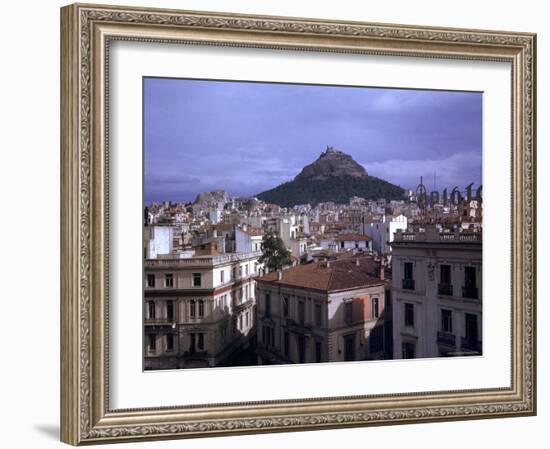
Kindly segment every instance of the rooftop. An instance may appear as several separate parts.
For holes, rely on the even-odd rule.
[[[288,286],[319,290],[328,292],[339,291],[385,284],[385,281],[380,279],[379,274],[379,262],[375,261],[372,257],[361,257],[359,258],[350,258],[313,263],[305,265],[301,265],[278,272],[273,272],[256,279],[259,282],[265,282]]]

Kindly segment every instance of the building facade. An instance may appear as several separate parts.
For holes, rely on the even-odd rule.
[[[423,358],[444,356],[475,355],[482,355],[482,235],[478,232],[439,232],[434,226],[428,227],[422,232],[396,232],[392,247],[392,293],[394,358]]]
[[[238,351],[243,349],[254,340],[255,332],[255,278],[260,268],[258,261],[260,250],[243,253],[207,254],[184,258],[168,258],[148,259],[144,260],[144,369],[159,369],[218,366]]]
[[[388,356],[384,333],[386,316],[385,311],[386,295],[389,285],[374,259],[366,257],[351,257],[341,260],[326,261],[297,266],[257,278],[257,307],[258,355],[260,364],[307,363],[383,359]]]
[[[372,242],[372,250],[381,255],[388,255],[391,251],[391,242],[393,242],[394,234],[399,230],[406,230],[408,226],[408,218],[404,215],[399,215],[395,217],[384,215],[381,220],[364,224],[364,234],[370,237]]]

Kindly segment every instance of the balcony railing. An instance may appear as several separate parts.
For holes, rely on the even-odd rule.
[[[481,353],[482,349],[482,345],[481,341],[474,340],[470,338],[466,337],[461,337],[461,346],[462,350],[466,350],[470,351],[479,352]]]
[[[447,243],[464,242],[481,243],[482,239],[482,232],[441,232],[436,231],[424,232],[405,232],[398,230],[394,235],[394,242],[442,242]]]
[[[463,298],[472,299],[477,299],[479,298],[478,293],[478,288],[471,286],[466,286],[462,287],[462,296]]]
[[[146,317],[145,319],[145,323],[153,325],[154,324],[171,324],[175,322],[174,318],[173,317],[167,318],[169,317],[160,317],[150,318]]]
[[[444,283],[440,283],[442,284],[438,284],[438,293],[441,295],[445,295],[452,296],[453,294],[453,288],[452,284]]]
[[[261,256],[262,252],[260,251],[250,251],[252,252],[230,253],[212,256],[196,256],[188,258],[169,258],[147,259],[143,262],[146,268],[161,267],[175,267],[173,268],[192,266],[198,265],[203,266],[215,266],[226,263],[251,260]]]
[[[402,288],[406,290],[415,290],[415,280],[413,279],[403,279],[402,282]]]
[[[437,339],[438,343],[454,347],[456,346],[456,337],[454,334],[447,332],[442,331],[438,331],[437,335]]]

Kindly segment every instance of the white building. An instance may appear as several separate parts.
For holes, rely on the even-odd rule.
[[[208,217],[211,223],[214,224],[218,224],[222,219],[223,214],[223,210],[221,209],[210,209],[208,213]]]
[[[372,223],[365,223],[363,231],[365,235],[370,236],[372,243],[372,249],[381,255],[388,255],[391,251],[391,243],[394,239],[394,234],[399,230],[406,230],[408,225],[408,221],[406,216],[401,214],[395,217],[389,217],[386,215],[383,216],[381,221],[377,221]]]
[[[319,243],[320,247],[334,252],[355,251],[370,251],[372,248],[370,240],[370,237],[358,234],[349,234],[345,233],[328,238],[322,238]]]
[[[154,259],[162,255],[168,255],[172,253],[174,236],[173,227],[169,226],[160,226],[157,225],[153,226],[144,226],[144,257],[147,259]]]
[[[423,232],[397,232],[392,247],[392,276],[393,280],[392,299],[394,358],[423,358],[443,356],[470,355],[480,355],[482,351],[482,238],[481,233],[471,232],[441,233],[434,227],[429,227]]]
[[[258,261],[261,251],[205,255],[184,258],[166,258],[145,260],[144,287],[144,351],[145,369],[159,369],[214,366],[221,364],[238,351],[246,348],[255,333],[255,278],[261,267]]]

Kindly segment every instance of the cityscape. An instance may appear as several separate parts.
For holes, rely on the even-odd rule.
[[[272,155],[259,158],[248,179],[228,179],[247,168],[230,168],[248,160],[242,151],[219,153],[218,163],[196,149],[209,138],[190,128],[179,130],[169,139],[157,130],[175,116],[193,114],[208,97],[209,82],[181,84],[188,99],[191,86],[202,94],[184,104],[185,110],[170,110],[170,100],[154,91],[166,84],[156,78],[149,91],[145,89],[145,179],[143,221],[143,368],[149,370],[473,356],[482,356],[482,258],[481,113],[472,113],[470,104],[480,104],[480,93],[468,93],[461,98],[465,118],[459,122],[462,134],[472,133],[473,144],[456,138],[454,123],[447,137],[459,146],[472,146],[466,154],[479,153],[468,164],[455,167],[448,161],[460,161],[452,144],[445,147],[449,154],[425,155],[446,163],[401,163],[406,152],[387,160],[400,164],[393,171],[385,160],[364,161],[362,153],[326,144],[310,150],[293,170]],[[202,177],[183,168],[181,176],[171,170],[178,164],[156,148],[174,141],[197,152],[188,164],[203,169],[201,157],[212,167]],[[415,112],[405,111],[406,116],[433,108],[445,120],[446,102],[454,121],[462,108],[446,91],[421,99]],[[273,125],[267,119],[263,133],[232,136],[220,123],[227,119],[220,113],[204,119],[219,125],[215,135],[227,144],[233,138],[251,141],[268,138]],[[370,88],[368,93],[355,88],[362,102],[384,95],[417,96],[419,92]],[[319,87],[285,85],[296,98],[307,94],[317,102],[327,92]],[[264,99],[271,94],[266,83],[240,83],[235,89],[252,89]],[[222,86],[228,98],[233,83],[211,82],[215,91]],[[234,121],[238,122],[238,107],[228,103]],[[343,102],[337,115],[345,115],[350,104]],[[445,134],[445,125],[437,124],[437,135]],[[431,133],[412,124],[412,132]],[[163,108],[155,107],[155,101],[163,102]],[[292,160],[290,152],[280,159]],[[150,167],[162,167],[155,174]],[[388,131],[389,140],[397,137]]]

